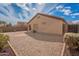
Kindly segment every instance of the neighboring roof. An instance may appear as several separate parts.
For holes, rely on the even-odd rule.
[[[66,23],[67,23],[64,19],[59,17],[46,14],[42,13],[38,13],[26,24],[30,23],[33,19],[39,15],[47,16],[48,17],[55,18],[59,20],[61,20]]]

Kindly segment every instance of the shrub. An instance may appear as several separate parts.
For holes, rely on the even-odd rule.
[[[36,30],[33,30],[33,33],[36,33]]]
[[[66,44],[69,48],[76,48],[74,49],[79,48],[79,34],[77,33],[66,33],[64,36],[64,40]]]
[[[0,51],[2,51],[4,47],[5,48],[8,46],[7,41],[9,40],[9,36],[8,35],[0,34]]]

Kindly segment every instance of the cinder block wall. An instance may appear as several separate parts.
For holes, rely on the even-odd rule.
[[[9,32],[20,31],[27,31],[27,27],[22,26],[24,27],[14,27],[10,26],[8,27],[4,26],[6,27],[0,27],[0,32]]]

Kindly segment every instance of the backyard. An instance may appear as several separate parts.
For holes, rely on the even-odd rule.
[[[13,48],[17,54],[17,55],[22,56],[35,56],[33,55],[38,56],[38,55],[41,56],[47,56],[45,55],[49,56],[53,56],[51,55],[56,56],[60,56],[62,52],[63,46],[63,37],[58,35],[52,34],[54,35],[44,34],[38,33],[34,33],[23,31],[19,31],[21,32],[12,32],[4,33],[10,36],[10,41],[9,41]]]

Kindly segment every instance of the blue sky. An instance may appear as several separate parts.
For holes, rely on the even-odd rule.
[[[28,22],[35,14],[40,12],[55,16],[61,17],[65,19],[67,21],[79,21],[79,4],[77,3],[25,3],[27,4],[23,3],[7,3],[9,4],[5,3],[0,3],[0,20],[6,21],[6,22],[14,24],[18,21],[22,21],[22,22],[24,21]]]

